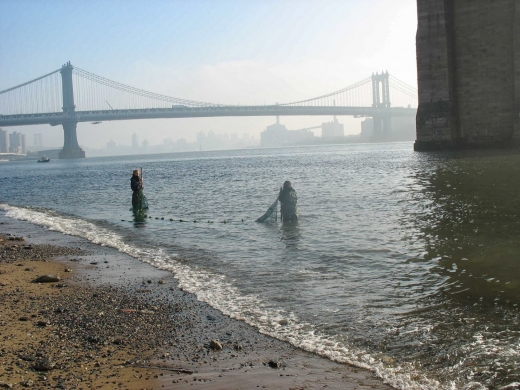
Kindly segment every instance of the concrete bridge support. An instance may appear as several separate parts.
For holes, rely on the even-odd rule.
[[[62,159],[85,158],[85,152],[79,147],[77,139],[76,126],[77,128],[77,122],[73,121],[63,123],[64,135],[64,145],[62,150],[58,154],[58,158]]]
[[[76,127],[78,122],[74,120],[75,116],[75,110],[72,75],[73,66],[69,62],[63,66],[60,72],[62,76],[63,111],[67,116],[71,117],[71,120],[63,122],[62,124],[64,132],[64,144],[63,148],[58,155],[60,159],[85,158],[85,153],[79,146],[77,139]]]
[[[417,51],[419,102],[417,117],[417,134],[415,150],[448,149],[453,148],[507,146],[518,145],[520,141],[520,0],[417,0],[418,10]]]

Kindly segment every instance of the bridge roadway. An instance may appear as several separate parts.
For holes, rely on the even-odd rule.
[[[59,125],[65,122],[86,122],[167,118],[188,118],[244,116],[325,116],[340,115],[374,117],[389,117],[400,116],[415,117],[418,109],[396,107],[392,108],[352,107],[333,106],[329,107],[317,106],[289,106],[271,105],[269,106],[218,106],[196,107],[182,107],[139,109],[91,111],[84,111],[31,114],[0,115],[0,127],[43,124]]]

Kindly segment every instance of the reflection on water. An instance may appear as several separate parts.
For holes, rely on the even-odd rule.
[[[287,249],[294,249],[294,250],[298,248],[298,243],[300,240],[300,235],[299,224],[298,219],[294,221],[285,222],[280,226],[280,231],[281,235],[280,240],[285,243]]]
[[[518,304],[520,300],[520,221],[519,217],[520,195],[520,154],[513,151],[476,151],[439,156],[435,170],[420,172],[415,179],[423,186],[423,193],[416,194],[423,208],[416,220],[421,233],[419,238],[424,241],[426,250],[422,261],[435,265],[429,271],[443,276],[437,292],[422,302],[424,309],[404,314],[399,331],[412,332],[413,337],[402,337],[404,343],[417,342],[418,338],[413,330],[425,326],[420,345],[411,357],[440,379],[450,378],[462,384],[472,379],[492,389],[519,381],[520,356],[512,347],[518,346],[520,331]]]
[[[519,248],[520,226],[520,181],[516,180],[520,173],[520,156],[516,153],[500,154],[496,152],[474,152],[452,159],[441,165],[430,179],[430,184],[427,190],[431,192],[431,202],[424,216],[422,229],[425,235],[428,251],[427,259],[439,259],[439,272],[443,272],[448,278],[451,293],[459,293],[460,297],[469,301],[497,305],[519,300],[520,284]]]
[[[143,210],[133,210],[132,208],[133,217],[134,227],[138,228],[142,228],[146,226],[147,217],[148,217],[145,211]]]

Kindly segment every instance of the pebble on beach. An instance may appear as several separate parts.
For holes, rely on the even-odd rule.
[[[47,274],[49,275],[44,275],[40,276],[33,280],[34,283],[48,283],[57,282],[61,280],[60,276],[59,275],[55,275]]]

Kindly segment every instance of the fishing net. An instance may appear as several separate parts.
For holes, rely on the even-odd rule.
[[[133,210],[136,211],[140,211],[146,209],[148,209],[148,202],[146,197],[142,189],[138,189],[136,197],[137,198],[133,199]]]
[[[256,220],[256,222],[275,222],[277,221],[277,217],[278,199],[268,208],[268,209],[261,217]]]

